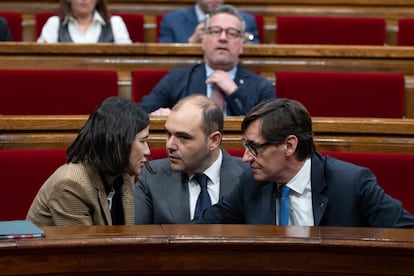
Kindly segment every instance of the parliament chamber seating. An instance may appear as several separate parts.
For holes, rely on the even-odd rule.
[[[402,46],[413,46],[414,44],[414,18],[402,18],[398,20],[398,26],[397,41],[397,45]]]
[[[46,179],[60,166],[66,162],[66,151],[62,149],[50,149],[46,150],[0,150],[0,181],[2,184],[1,190],[3,194],[0,204],[0,209],[3,210],[0,214],[0,221],[5,220],[25,219],[28,210],[37,192]]]
[[[328,72],[298,72],[280,71],[275,74],[277,95],[280,98],[288,98],[300,101],[308,110],[311,116],[340,117],[364,117],[387,118],[404,118],[405,82],[403,74],[369,73],[350,73]]]
[[[145,19],[143,14],[133,13],[113,13],[113,15],[117,15],[121,16],[128,30],[132,42],[141,42],[141,43],[145,41],[145,34],[144,27]],[[35,41],[40,36],[42,29],[48,18],[52,16],[57,15],[57,13],[51,12],[40,12],[35,14]]]
[[[8,12],[0,11],[0,17],[4,17],[7,20],[8,24],[10,30],[12,35],[13,41],[22,41],[23,39],[23,28],[22,24],[23,20],[22,15],[20,12]]]
[[[132,101],[138,102],[146,95],[148,95],[157,84],[168,72],[168,70],[134,70],[132,72],[131,89],[131,93]]]
[[[277,44],[318,44],[341,45],[384,45],[386,41],[386,21],[382,18],[343,17],[317,16],[280,16],[276,18],[276,35],[275,40]]]
[[[116,71],[104,70],[20,70],[12,70],[2,69],[0,72],[0,82],[2,86],[0,97],[0,114],[7,115],[70,115],[89,114],[105,99],[112,96],[118,96],[118,75]]]

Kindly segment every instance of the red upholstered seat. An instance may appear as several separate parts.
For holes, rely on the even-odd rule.
[[[40,187],[49,176],[60,166],[66,162],[66,151],[62,149],[54,150],[0,150],[0,177],[2,185],[1,189],[2,195],[0,202],[0,220],[6,220],[25,219],[28,210],[32,202]]]
[[[149,94],[153,88],[168,72],[168,70],[134,70],[132,73],[132,100],[135,102],[139,102],[144,96]]]
[[[57,13],[51,12],[40,12],[35,14],[35,39],[36,41],[39,37],[41,33],[42,29],[48,18],[52,16],[57,15]]]
[[[379,185],[384,189],[386,193],[399,200],[403,203],[404,208],[408,210],[410,213],[414,214],[414,185],[413,180],[414,176],[413,172],[414,164],[414,154],[403,154],[381,153],[344,152],[323,152],[325,154],[335,158],[356,164],[368,168],[376,175]]]
[[[144,42],[145,38],[144,23],[144,15],[136,13],[114,13],[114,15],[118,15],[122,17],[127,28],[132,42]],[[58,15],[56,13],[46,12],[41,13],[35,13],[35,32],[36,40],[40,36],[42,29],[48,18],[54,15]]]
[[[414,44],[414,18],[402,18],[398,20],[398,34],[397,45],[402,46],[413,46]]]
[[[400,74],[368,73],[347,73],[325,72],[276,72],[276,93],[278,98],[288,98],[300,101],[308,110],[312,116],[345,117],[367,117],[390,118],[402,118],[404,115],[404,99],[405,89],[404,76]]]
[[[22,19],[22,14],[19,12],[0,12],[0,16],[5,18],[6,19],[13,38],[13,41],[22,41],[23,39]]]
[[[385,19],[381,18],[342,17],[324,17],[302,16],[279,16],[276,20],[276,36],[275,41],[279,44],[325,44],[338,45],[342,44],[353,45],[384,45],[386,41],[386,23]]]
[[[90,70],[0,70],[0,81],[1,85],[0,102],[0,114],[9,115],[66,115],[89,114],[105,99],[109,97],[118,95],[118,76],[116,71]]]

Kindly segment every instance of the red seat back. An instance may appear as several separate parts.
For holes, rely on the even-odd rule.
[[[413,46],[414,44],[414,18],[402,18],[398,20],[398,26],[397,41],[397,45],[402,46]]]
[[[366,73],[345,73],[323,72],[276,72],[276,93],[278,98],[288,98],[300,101],[308,110],[311,116],[344,117],[367,117],[390,118],[403,118],[404,114],[405,85],[404,76],[400,74]]]
[[[2,86],[0,97],[0,114],[11,115],[66,115],[89,114],[105,99],[112,96],[118,96],[118,76],[116,71],[90,70],[0,70],[0,82]]]
[[[51,12],[40,12],[35,14],[35,41],[38,39],[42,31],[42,29],[47,20],[52,16],[57,15],[57,13]]]
[[[2,185],[1,190],[3,194],[2,200],[0,200],[0,220],[14,220],[25,219],[28,210],[39,189],[46,179],[60,166],[66,162],[66,151],[62,149],[54,150],[0,150],[0,177]]]
[[[0,12],[0,16],[3,17],[7,20],[9,28],[13,38],[13,41],[22,41],[23,39],[22,17],[22,14],[19,12]]]
[[[276,20],[276,36],[275,41],[279,44],[320,44],[343,45],[384,45],[386,41],[386,21],[382,18],[343,17],[324,17],[302,16],[279,16]]]
[[[132,100],[135,102],[139,102],[144,96],[149,94],[155,85],[169,72],[166,70],[134,70],[132,73]]]
[[[413,182],[414,154],[403,154],[381,153],[344,152],[324,152],[326,155],[358,165],[369,168],[376,176],[379,185],[384,189],[386,193],[402,202],[405,209],[414,215],[414,184]]]

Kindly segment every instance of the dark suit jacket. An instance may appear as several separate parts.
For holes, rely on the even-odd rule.
[[[141,173],[135,187],[135,224],[186,224],[190,223],[189,191],[187,176],[181,173],[172,171],[169,162],[168,157],[164,159],[156,160],[151,162],[151,166],[157,171],[156,174],[150,174],[146,169]],[[241,160],[240,158],[234,157],[223,151],[223,157],[220,175],[220,197],[230,193],[238,183],[243,172],[249,169]]]
[[[201,94],[206,95],[207,91],[205,63],[201,63],[193,66],[185,67],[180,67],[172,69],[153,89],[150,94],[142,98],[140,103],[145,110],[150,113],[162,107],[167,108],[171,108],[181,99],[192,94]],[[234,116],[246,115],[249,110],[259,103],[275,97],[275,87],[270,81],[238,65],[235,81],[238,86],[237,90],[230,96],[224,98],[227,104],[227,115]]]
[[[10,29],[9,29],[7,21],[4,17],[0,17],[0,41],[11,41],[13,40]]]
[[[188,43],[188,39],[193,33],[195,29],[199,22],[195,11],[195,7],[193,5],[192,7],[184,8],[169,12],[164,15],[160,25],[160,32],[158,41],[162,43]],[[251,43],[260,43],[258,30],[256,22],[254,17],[249,14],[244,12],[240,12],[246,24],[246,31],[254,35],[254,39]]]
[[[312,158],[311,170],[312,202],[315,226],[346,226],[353,227],[360,226],[365,227],[369,226],[380,227],[401,227],[414,228],[414,217],[405,210],[400,202],[385,194],[382,188],[378,186],[376,179],[370,170],[332,158],[315,153]],[[235,223],[258,224],[275,224],[276,192],[274,183],[263,182],[259,183],[254,180],[250,170],[241,177],[241,182],[231,194],[223,198],[220,202],[205,210],[198,223]]]

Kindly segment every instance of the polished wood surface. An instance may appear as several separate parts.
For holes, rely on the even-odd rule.
[[[331,16],[379,17],[387,19],[387,43],[390,45],[396,45],[396,35],[398,31],[397,24],[397,19],[405,17],[414,17],[414,0],[314,0],[262,0],[256,1],[236,0],[226,2],[253,14],[262,14],[265,18],[265,43],[274,43],[276,24],[275,17],[282,15],[290,15]],[[162,14],[176,9],[193,5],[195,0],[179,0],[175,1],[161,0],[110,0],[108,3],[108,9],[112,12],[119,12],[140,13],[145,15],[145,42],[156,42],[155,29],[155,15]],[[34,32],[34,15],[38,12],[57,12],[58,8],[58,1],[52,0],[38,0],[34,1],[24,0],[9,0],[0,2],[0,10],[7,11],[15,11],[23,13],[24,41],[35,41]]]
[[[246,275],[268,275],[272,274],[289,275],[412,275],[414,268],[414,239],[413,230],[399,229],[366,228],[314,227],[284,227],[265,225],[139,225],[135,226],[100,226],[44,227],[46,238],[8,241],[0,241],[0,275],[161,275],[168,274],[182,275],[197,274],[232,275],[236,273]]]
[[[414,119],[382,119],[368,118],[364,119],[354,118],[332,118],[314,117],[313,122],[313,128],[315,136],[315,143],[319,151],[343,151],[366,152],[414,153]],[[86,121],[87,115],[77,116],[0,116],[0,149],[33,149],[56,148],[66,148],[75,138],[79,131]],[[225,118],[223,144],[225,149],[242,149],[241,138],[241,123],[244,117],[235,117],[229,116]],[[166,136],[164,128],[166,117],[151,117],[149,142],[151,148],[164,148]]]
[[[120,95],[129,98],[131,97],[131,72],[136,69],[153,70],[165,70],[180,66],[191,65],[202,61],[202,48],[198,45],[158,44],[154,43],[127,45],[101,44],[58,44],[14,43],[0,43],[0,68],[5,69],[91,69],[116,70],[119,74]],[[405,109],[407,118],[414,118],[414,47],[350,46],[281,45],[246,45],[241,58],[241,64],[254,72],[258,72],[273,81],[277,71],[319,71],[342,72],[376,72],[405,74]]]

